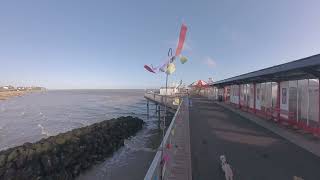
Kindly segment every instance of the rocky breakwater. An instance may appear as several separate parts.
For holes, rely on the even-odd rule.
[[[0,152],[0,179],[22,179],[35,180],[66,179],[74,179],[81,171],[86,169],[109,156],[125,143],[123,140],[133,135],[143,127],[143,120],[129,116],[104,121],[85,127],[80,128],[41,140],[35,143],[26,143],[21,146],[16,147]]]

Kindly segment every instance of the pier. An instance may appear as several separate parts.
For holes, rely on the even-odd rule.
[[[159,93],[146,92],[144,96],[148,101],[150,101],[154,102],[156,105],[160,105],[164,106],[166,104],[168,108],[168,110],[174,113],[178,108],[179,102],[180,100],[181,102],[181,96],[168,96],[157,94]],[[177,102],[177,104],[174,104],[175,99]],[[148,102],[147,101],[147,106],[148,104]]]
[[[191,171],[192,173],[191,166],[190,135],[189,120],[189,101],[187,97],[169,97],[171,96],[166,97],[158,94],[146,93],[145,98],[159,104],[164,105],[167,101],[167,106],[171,109],[176,109],[175,114],[169,126],[166,131],[163,141],[159,147],[154,159],[144,179],[147,180],[151,179],[186,180],[192,180]],[[179,100],[179,104],[175,106],[173,102],[178,98]]]
[[[193,96],[183,96],[178,106],[172,105],[175,97],[167,97],[171,100],[164,101],[165,96],[147,93],[144,97],[163,105],[166,101],[176,112],[156,155],[146,175],[144,180],[160,180],[174,179],[179,180],[192,179],[197,180],[226,179],[221,167],[220,156],[224,154],[232,170],[234,179],[273,179],[290,180],[294,179],[305,180],[318,180],[320,176],[318,169],[320,165],[320,138],[319,101],[320,55],[318,55],[277,66],[216,82],[204,88],[198,88],[192,92]],[[294,87],[292,82],[297,82]],[[307,92],[302,88],[307,87]]]

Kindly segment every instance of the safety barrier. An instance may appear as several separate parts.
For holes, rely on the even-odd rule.
[[[190,151],[189,118],[189,112],[188,108],[189,104],[187,98],[184,98],[180,104],[167,130],[163,140],[149,168],[144,180],[167,180],[171,178],[190,180],[191,178],[191,155]],[[182,178],[180,174],[175,174],[177,169],[184,171]]]
[[[167,104],[167,106],[173,109],[177,109],[178,107],[179,101],[180,101],[181,97],[177,96],[168,96],[162,95],[155,93],[150,92],[146,92],[144,96],[146,98],[155,102],[163,105]],[[176,101],[178,103],[173,103]],[[180,99],[178,100],[176,99]]]

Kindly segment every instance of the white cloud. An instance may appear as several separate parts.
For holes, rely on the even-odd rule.
[[[212,58],[208,56],[204,58],[203,63],[209,67],[211,68],[216,67],[216,61],[212,59],[214,58]]]

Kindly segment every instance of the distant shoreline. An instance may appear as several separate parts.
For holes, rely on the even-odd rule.
[[[7,100],[14,97],[20,97],[28,93],[37,92],[43,92],[40,90],[31,90],[29,91],[0,91],[0,101],[3,100]]]
[[[138,89],[110,89],[112,88],[108,89],[102,89],[104,88],[100,89],[98,88],[96,89],[85,88],[83,89],[47,89],[47,91],[71,91],[86,90],[118,90],[122,91],[129,90],[146,90],[142,88]]]

